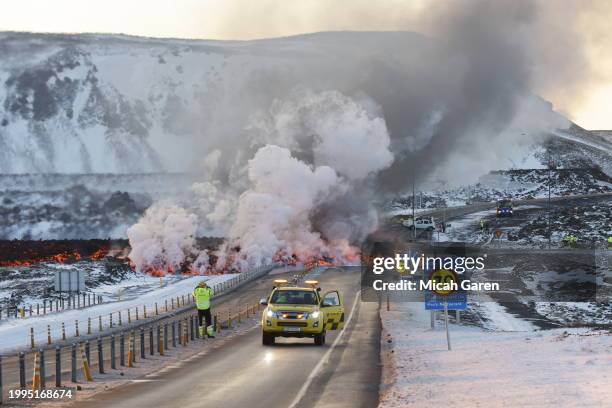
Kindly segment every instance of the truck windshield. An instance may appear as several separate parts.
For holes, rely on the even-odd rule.
[[[317,297],[313,291],[301,290],[276,290],[272,295],[270,303],[275,304],[293,304],[316,305],[317,303]]]
[[[503,208],[512,207],[512,202],[509,200],[502,200],[498,202],[498,206],[499,208]]]

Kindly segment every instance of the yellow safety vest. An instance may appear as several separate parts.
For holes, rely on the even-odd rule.
[[[198,287],[192,292],[195,298],[196,304],[197,309],[201,310],[210,309],[210,299],[213,294],[212,288],[208,287],[202,288],[204,287]]]

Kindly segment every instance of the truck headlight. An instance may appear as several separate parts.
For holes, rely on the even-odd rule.
[[[271,310],[267,310],[266,315],[266,316],[271,318],[272,317],[276,317],[276,312],[275,312]]]
[[[309,314],[309,318],[318,319],[320,315],[320,312],[319,311],[315,311]]]

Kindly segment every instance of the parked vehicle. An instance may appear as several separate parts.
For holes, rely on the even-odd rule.
[[[412,230],[412,229],[416,228],[418,230],[432,231],[436,230],[436,226],[433,217],[417,217],[416,220],[411,219],[403,220],[402,225]]]

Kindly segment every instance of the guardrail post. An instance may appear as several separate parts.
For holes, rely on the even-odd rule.
[[[192,316],[193,323],[192,326],[194,335],[195,333],[195,338],[199,339],[200,338],[200,334],[198,318],[197,316]],[[205,339],[205,334],[204,337]]]
[[[47,325],[47,343],[50,344],[52,343],[51,334],[51,330],[50,325]]]
[[[109,322],[110,328],[113,328],[113,313],[111,312],[109,316]]]
[[[155,315],[156,315],[160,314],[158,312],[158,305],[156,301],[155,304]]]
[[[120,310],[118,313],[118,325],[121,326],[122,326],[122,313]]]
[[[172,341],[172,347],[176,348],[176,321],[172,321],[171,333]]]
[[[165,312],[168,312],[168,302],[166,298],[165,303]]]
[[[33,350],[35,347],[34,333],[34,329],[32,326],[30,329],[30,345]]]
[[[183,345],[183,335],[182,326],[182,322],[180,319],[178,322],[178,328],[179,344]]]
[[[25,389],[26,385],[25,374],[25,353],[20,351],[19,356],[19,367],[20,375],[19,373],[20,383],[20,387],[21,389]]]
[[[140,320],[139,319],[139,310],[137,306],[136,308],[135,315],[136,321]]]
[[[144,328],[140,328],[139,335],[140,333],[140,354],[142,359],[144,359],[146,358],[145,354],[145,337]]]
[[[87,334],[90,335],[91,333],[91,317],[88,317],[88,323]]]
[[[127,311],[128,319],[128,324],[131,324],[131,313],[129,307]]]
[[[143,318],[146,319],[147,317],[146,305],[143,305]]]
[[[110,351],[111,365],[111,369],[116,369],[116,361],[115,338],[114,334],[111,334],[110,339]]]
[[[194,324],[195,322],[192,314],[189,318],[190,320],[190,332],[191,330],[190,336],[190,340],[194,342],[195,336]]]
[[[154,342],[153,333],[153,329],[152,325],[149,329],[149,351],[150,355],[154,355]]]
[[[44,349],[40,348],[42,349],[39,349],[39,358],[40,356],[39,364],[40,384],[40,388],[42,389],[46,388],[46,384],[45,379],[46,375],[45,370],[45,364]]]
[[[122,332],[120,335],[120,366],[125,366],[125,334]]]
[[[98,356],[99,373],[104,375],[104,368],[103,347],[103,342],[101,337],[99,336],[97,340]]]
[[[55,351],[55,386],[57,387],[61,387],[61,348],[60,346],[56,346]]]
[[[66,340],[66,335],[65,324],[66,323],[62,322],[62,340]]]
[[[72,343],[71,350],[71,380],[74,384],[75,383],[77,382],[77,347],[76,343]]]
[[[44,299],[43,302],[43,315],[46,315],[46,311],[47,307],[46,306],[46,299]]]
[[[216,334],[221,332],[221,328],[218,320],[218,316],[219,315],[215,314],[213,320]]]
[[[166,323],[164,323],[164,349],[167,350],[169,349],[168,340],[168,324]]]
[[[87,294],[87,298],[88,306],[91,306],[91,294]]]
[[[75,320],[75,336],[78,337],[79,337],[79,331],[78,322],[79,324],[78,320]]]

